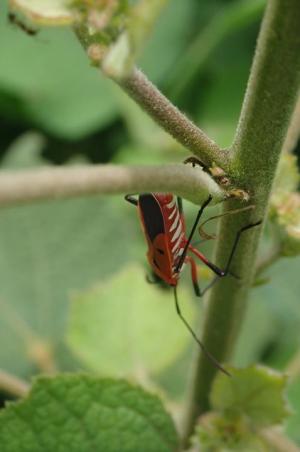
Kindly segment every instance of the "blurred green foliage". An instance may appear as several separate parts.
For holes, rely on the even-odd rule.
[[[167,322],[174,313],[173,305],[169,303],[171,293],[152,284],[145,287],[145,275],[143,270],[135,264],[127,267],[110,279],[88,291],[73,296],[71,300],[70,319],[67,335],[68,342],[74,353],[90,368],[101,374],[127,376],[141,375],[142,380],[149,378],[149,374],[159,374],[180,356],[187,344],[189,337],[185,329],[178,327],[180,322]],[[186,316],[193,319],[194,312],[190,302],[185,308]]]
[[[130,297],[143,300],[138,312],[143,326],[148,313],[152,297],[151,329],[159,355],[159,345],[169,333],[175,338],[184,335],[182,342],[170,360],[159,368],[154,383],[163,388],[170,398],[181,400],[190,362],[193,342],[183,350],[187,336],[175,313],[172,292],[162,288],[149,289],[141,275],[146,269],[145,246],[135,211],[119,197],[94,197],[1,209],[0,221],[0,345],[0,367],[26,378],[44,369],[42,360],[35,352],[37,342],[49,347],[52,363],[61,370],[93,368],[99,370],[99,366],[75,356],[65,340],[69,316],[69,299],[89,297],[91,287],[107,285],[109,281],[117,281],[128,273],[129,296],[126,287],[117,302],[108,305],[110,298],[106,292],[102,303],[115,317],[124,296],[124,307],[130,303]],[[2,169],[39,166],[45,164],[89,162],[153,163],[182,160],[187,154],[159,129],[109,81],[104,79],[95,69],[89,66],[86,56],[69,29],[43,29],[34,37],[28,36],[8,21],[6,6],[0,11],[0,153]],[[230,145],[236,127],[254,50],[261,12],[259,7],[257,13],[246,16],[237,28],[235,23],[226,28],[219,43],[213,45],[175,102],[222,146]],[[236,351],[236,364],[247,365],[258,360],[282,370],[298,350],[300,317],[299,302],[300,283],[299,276],[300,258],[281,260],[267,272],[271,282],[252,290],[248,313],[242,328],[242,335]],[[160,88],[171,96],[176,90],[172,77],[188,49],[197,41],[199,48],[203,32],[221,11],[224,18],[240,0],[170,0],[140,58],[139,65]],[[289,395],[295,413],[287,424],[288,433],[300,443],[299,429],[300,407],[300,378],[294,380]],[[193,319],[192,308],[185,307],[190,283],[188,276],[184,275],[180,291],[183,307]],[[122,345],[124,332],[112,321],[114,342]],[[103,340],[94,323],[92,337],[95,351]],[[156,291],[161,291],[161,303],[169,303],[167,316],[164,307],[156,307]],[[195,214],[196,207],[186,205],[188,224]],[[101,290],[96,314],[101,322]],[[139,266],[135,282],[132,264]],[[207,34],[202,46],[209,46]],[[210,245],[204,245],[204,251],[210,252]],[[155,315],[159,316],[155,333]],[[203,302],[195,300],[195,308]],[[103,321],[108,322],[104,309]]]

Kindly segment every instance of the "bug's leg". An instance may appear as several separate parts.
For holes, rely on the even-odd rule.
[[[178,315],[197,343],[200,347],[202,351],[208,359],[212,362],[214,366],[225,374],[229,376],[231,376],[229,372],[222,367],[221,365],[214,357],[206,348],[204,345],[196,335],[192,328],[186,320],[182,314],[181,311],[178,300],[176,285],[174,288],[174,295],[176,311]]]
[[[180,271],[185,260],[186,255],[189,247],[190,247],[190,243],[194,234],[202,214],[204,210],[211,201],[213,197],[209,196],[208,198],[203,204],[199,210],[199,211],[196,218],[190,233],[184,248],[183,252],[177,265],[175,271],[176,273]]]
[[[196,294],[196,296],[200,297],[203,295],[200,288],[198,283],[197,270],[196,264],[193,258],[189,256],[187,256],[185,260],[185,262],[189,263],[191,267],[191,276],[195,294]]]
[[[132,204],[136,206],[138,205],[138,200],[131,195],[125,195],[125,200]]]
[[[194,246],[189,245],[189,250],[196,256],[207,266],[217,275],[220,277],[225,276],[225,272],[217,266],[208,260],[200,251],[193,247]]]
[[[230,273],[230,266],[236,251],[239,241],[243,233],[247,230],[260,225],[263,221],[258,221],[258,222],[242,227],[237,233],[226,265],[224,270],[220,268],[211,262],[199,251],[190,245],[189,246],[189,250],[192,252],[219,277],[223,277]],[[231,275],[237,278],[239,277],[233,274]]]
[[[197,267],[195,262],[193,258],[189,256],[186,257],[186,262],[190,264],[191,268],[191,276],[194,289],[194,291],[197,297],[203,297],[207,290],[208,290],[218,281],[219,277],[220,276],[215,276],[209,284],[202,290],[200,288],[198,282],[197,271]]]

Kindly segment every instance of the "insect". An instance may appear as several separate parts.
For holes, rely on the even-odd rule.
[[[230,266],[238,245],[240,238],[245,231],[259,225],[261,221],[243,227],[237,233],[226,265],[223,270],[211,262],[197,249],[192,246],[191,241],[203,212],[212,200],[211,195],[202,205],[199,210],[189,235],[186,235],[185,224],[182,207],[182,200],[169,193],[165,194],[161,193],[147,193],[140,194],[137,198],[131,195],[126,195],[125,199],[129,202],[137,207],[139,216],[144,234],[148,245],[147,257],[150,265],[154,273],[162,280],[169,285],[173,287],[174,293],[175,305],[177,313],[204,353],[213,363],[219,370],[228,375],[229,374],[206,348],[196,335],[192,328],[182,314],[177,295],[177,287],[182,269],[184,264],[189,264],[191,271],[191,278],[196,296],[200,297],[217,282],[220,277],[224,277],[231,273]],[[200,260],[214,272],[215,277],[202,291],[198,284],[196,263],[192,255],[196,256]]]
[[[13,12],[9,12],[8,15],[8,19],[10,23],[15,25],[27,34],[31,36],[33,36],[37,34],[38,32],[39,31],[35,29],[28,26],[21,21]]]

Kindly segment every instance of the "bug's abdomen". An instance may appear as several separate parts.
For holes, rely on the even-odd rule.
[[[185,237],[184,225],[183,218],[178,208],[175,196],[171,194],[149,193],[140,195],[138,204],[141,221],[143,228],[144,234],[147,240],[148,246],[147,258],[154,272],[169,285],[177,285],[178,275],[175,270],[180,254],[183,250]]]
[[[173,269],[175,269],[177,263],[184,249],[185,244],[186,240],[185,233],[185,225],[183,217],[180,211],[176,202],[176,198],[172,195],[172,200],[163,206],[163,215],[165,223],[165,228],[166,234],[168,241],[168,246],[172,262]]]

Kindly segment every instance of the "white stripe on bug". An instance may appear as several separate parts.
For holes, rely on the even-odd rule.
[[[173,243],[180,235],[182,231],[182,223],[180,222],[177,228],[177,229],[174,234],[171,240],[171,243]]]
[[[180,215],[179,210],[177,214],[177,215],[173,223],[170,228],[170,232],[171,232],[175,229],[176,229],[177,226],[180,219]]]
[[[173,210],[168,218],[169,220],[173,218],[173,217],[177,211],[177,207],[175,207],[174,210]]]
[[[173,258],[176,259],[182,255],[184,250],[184,248],[182,247],[180,248],[174,253]]]
[[[174,245],[171,251],[172,253],[176,252],[176,250],[178,247],[183,237],[183,232],[179,237],[177,241]]]
[[[169,209],[173,208],[175,206],[176,202],[175,198],[173,198],[171,202],[166,205]]]
[[[180,268],[179,270],[180,273],[186,265],[185,261]],[[176,272],[175,273],[176,267],[175,265],[174,267],[172,267],[173,274],[174,274],[178,273],[178,271]]]

